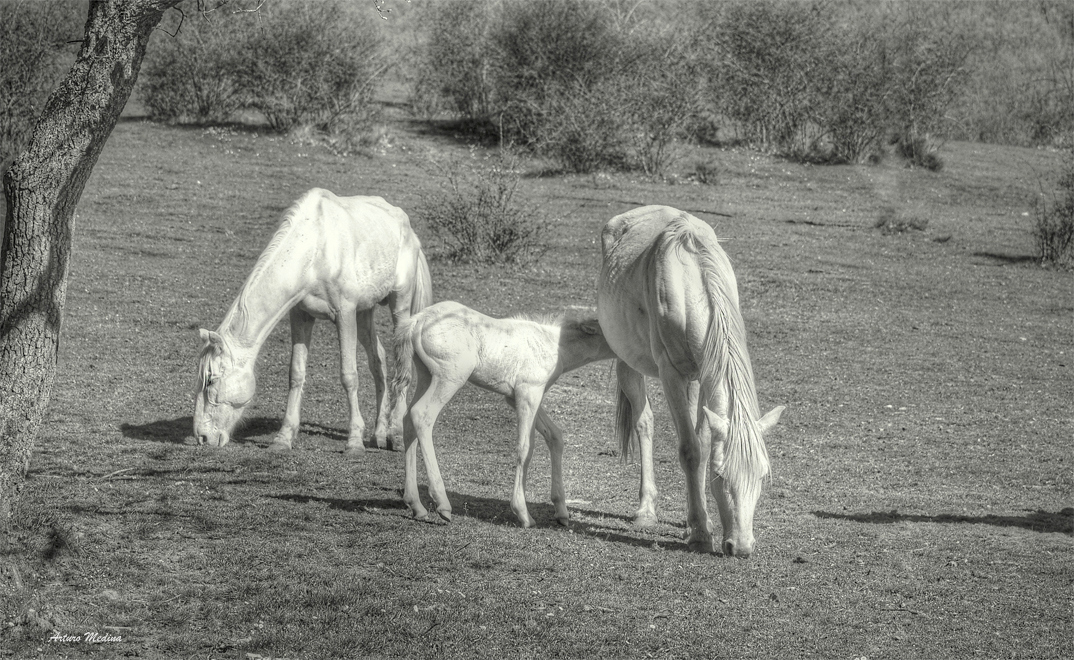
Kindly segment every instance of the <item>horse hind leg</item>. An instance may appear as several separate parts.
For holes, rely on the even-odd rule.
[[[315,319],[307,313],[296,307],[289,312],[292,348],[289,375],[289,387],[286,408],[282,424],[269,449],[275,451],[283,451],[290,450],[299,433],[300,423],[300,411],[303,394],[308,355]]]
[[[388,410],[386,356],[383,346],[375,330],[374,315],[374,309],[357,312],[356,317],[357,337],[358,341],[366,351],[370,371],[373,378],[375,402],[377,415],[372,444],[381,449],[389,449],[388,434]]]
[[[654,526],[658,521],[656,506],[658,491],[655,482],[655,473],[653,459],[653,415],[647,394],[643,375],[630,367],[624,362],[617,361],[617,379],[620,392],[622,411],[628,418],[619,421],[621,433],[633,433],[638,439],[638,449],[640,456],[640,466],[639,507],[635,513],[633,521],[635,525],[642,527]]]

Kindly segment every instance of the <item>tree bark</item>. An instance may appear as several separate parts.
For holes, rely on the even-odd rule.
[[[180,0],[91,0],[84,38],[77,60],[59,87],[51,94],[35,127],[29,144],[2,179],[7,200],[7,218],[0,250],[0,531],[10,525],[12,509],[21,492],[34,442],[51,395],[55,375],[65,300],[74,210],[92,170],[134,86],[149,37],[165,11]]]

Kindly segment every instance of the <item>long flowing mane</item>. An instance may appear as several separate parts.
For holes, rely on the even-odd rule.
[[[253,268],[244,283],[234,303],[221,323],[220,328],[233,328],[238,331],[245,330],[249,319],[248,306],[248,298],[253,287],[272,263],[279,252],[281,246],[287,243],[297,223],[298,217],[305,217],[309,214],[301,214],[312,195],[307,194],[294,203],[289,209],[266,247],[260,255]]]
[[[762,480],[769,470],[769,456],[758,424],[759,410],[751,362],[747,347],[745,327],[737,301],[734,276],[729,261],[717,244],[711,245],[692,230],[685,221],[671,224],[666,239],[668,246],[682,249],[696,256],[712,309],[712,318],[704,340],[700,362],[701,401],[711,402],[721,381],[727,385],[729,427],[721,476],[744,490],[760,488]]]

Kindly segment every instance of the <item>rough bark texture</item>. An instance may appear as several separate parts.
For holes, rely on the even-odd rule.
[[[21,492],[34,441],[53,388],[65,298],[74,210],[92,170],[132,90],[150,36],[165,10],[179,0],[91,0],[85,38],[74,66],[49,99],[33,131],[31,142],[2,179],[7,199],[7,219],[0,248],[0,531],[10,523],[12,508]]]

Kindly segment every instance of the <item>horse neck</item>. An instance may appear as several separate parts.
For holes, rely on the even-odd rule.
[[[268,336],[279,321],[302,297],[305,293],[302,275],[301,250],[287,250],[287,256],[279,259],[270,259],[265,263],[259,262],[230,308],[218,332],[228,340],[232,348],[233,360],[238,364],[243,364],[256,356]]]

